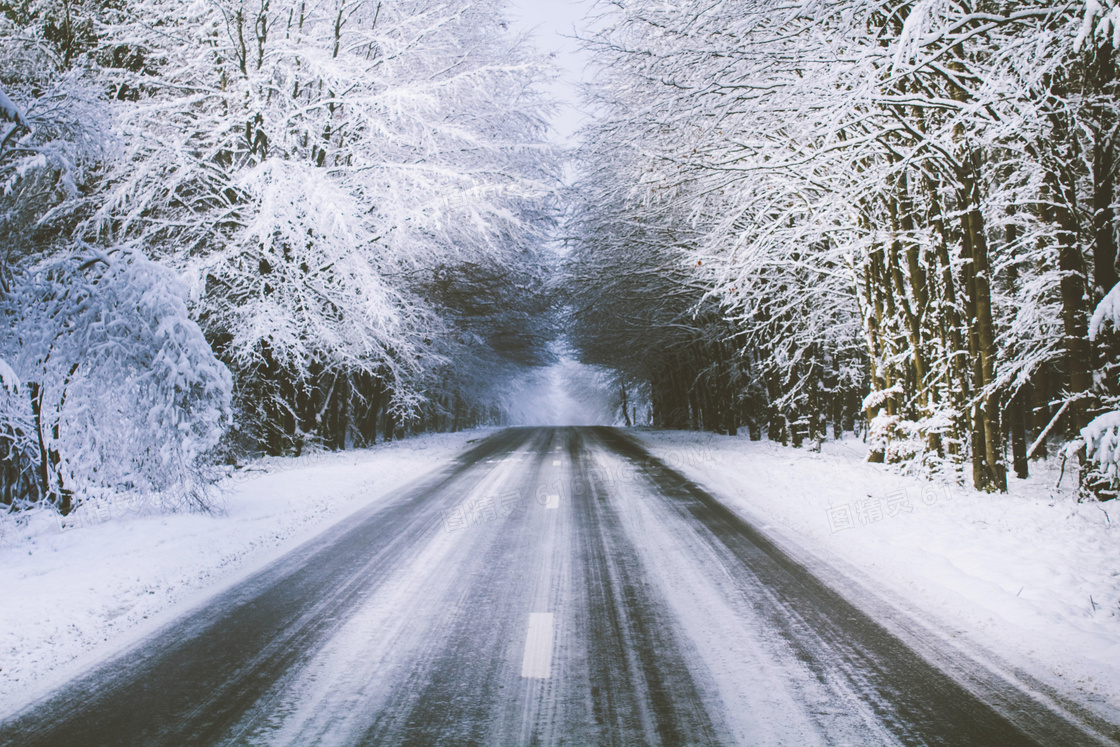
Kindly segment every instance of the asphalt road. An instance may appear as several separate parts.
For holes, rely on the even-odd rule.
[[[505,430],[477,444],[441,473],[355,516],[0,725],[0,745],[189,745],[195,744],[378,745],[569,745],[814,744],[1067,745],[1117,743],[1120,731],[1007,681],[971,659],[895,634],[907,621],[881,618],[815,570],[613,428]]]

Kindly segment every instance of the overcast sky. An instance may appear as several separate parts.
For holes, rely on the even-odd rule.
[[[530,32],[535,45],[542,51],[553,55],[564,76],[565,80],[553,88],[552,93],[565,104],[556,114],[554,124],[561,139],[569,139],[578,125],[581,116],[578,110],[578,91],[576,87],[581,78],[587,58],[578,50],[578,42],[571,38],[577,31],[582,32],[586,30],[594,0],[510,0],[510,15],[516,29]]]

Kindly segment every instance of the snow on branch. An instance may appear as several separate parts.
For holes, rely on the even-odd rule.
[[[1085,11],[1082,22],[1074,42],[1074,52],[1080,52],[1086,40],[1096,37],[1102,37],[1107,38],[1111,30],[1112,38],[1112,43],[1114,47],[1120,46],[1120,7],[1113,6],[1110,0],[1086,0]]]
[[[1116,284],[1098,305],[1091,318],[1089,328],[1089,336],[1091,341],[1096,341],[1103,328],[1110,325],[1113,331],[1120,331],[1120,284]]]
[[[1089,459],[1096,463],[1102,475],[1115,482],[1120,480],[1120,411],[1113,411],[1098,416],[1081,431],[1081,435],[1086,445],[1086,453]]]
[[[905,19],[901,33],[895,43],[896,50],[893,61],[893,67],[897,70],[907,66],[912,60],[918,56],[924,37],[930,30],[932,25],[932,5],[931,0],[921,0],[911,10]]]
[[[20,386],[20,381],[18,376],[8,363],[2,358],[0,358],[0,389],[14,395],[19,394]]]
[[[20,108],[0,89],[0,119],[20,125],[28,127],[26,117]]]

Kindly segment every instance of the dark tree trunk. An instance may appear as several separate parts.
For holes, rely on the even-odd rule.
[[[1052,169],[1048,177],[1057,232],[1059,270],[1061,274],[1060,287],[1068,397],[1072,398],[1068,410],[1066,434],[1070,439],[1078,438],[1081,429],[1088,423],[1088,396],[1092,385],[1091,370],[1091,351],[1088,339],[1088,320],[1089,314],[1084,259],[1077,244],[1078,225],[1074,210],[1072,185],[1064,190],[1062,176]]]
[[[1054,415],[1054,409],[1050,406],[1051,396],[1051,378],[1049,366],[1042,366],[1035,375],[1030,388],[1030,400],[1033,405],[1030,409],[1029,416],[1029,425],[1033,438],[1037,439]],[[1047,440],[1043,439],[1032,455],[1033,459],[1048,456]]]
[[[1115,213],[1112,207],[1115,195],[1115,156],[1117,125],[1114,109],[1113,88],[1117,77],[1111,38],[1106,34],[1100,45],[1090,45],[1092,57],[1089,68],[1089,84],[1096,94],[1109,93],[1108,103],[1093,107],[1095,116],[1093,139],[1093,186],[1094,283],[1101,293],[1106,293],[1118,282]]]
[[[382,403],[383,385],[382,381],[378,378],[372,378],[371,390],[368,402],[368,409],[364,418],[365,428],[365,438],[368,445],[376,445],[377,441],[377,427],[379,420]]]
[[[334,431],[334,449],[340,451],[346,449],[349,424],[350,381],[348,376],[342,375],[337,383],[335,394],[335,417],[333,425]]]
[[[390,408],[386,407],[384,413],[383,442],[390,442],[393,440],[396,427],[395,417]]]
[[[45,438],[43,432],[42,402],[43,396],[42,386],[36,382],[29,382],[28,387],[33,418],[39,452],[38,467],[37,471],[41,487],[41,495],[48,498],[52,493],[50,477],[50,462]],[[64,516],[68,512],[63,512]]]
[[[1025,424],[1025,407],[1027,400],[1024,390],[1020,388],[1015,393],[1008,404],[1006,412],[1012,451],[1013,465],[1016,476],[1021,479],[1026,479],[1029,475],[1029,469],[1027,455],[1027,440]]]
[[[1002,433],[998,422],[1000,410],[999,392],[995,390],[995,360],[996,352],[995,333],[992,315],[991,276],[983,217],[980,210],[979,187],[974,176],[980,172],[979,164],[971,163],[969,172],[963,175],[962,182],[963,213],[961,218],[966,258],[971,260],[970,304],[972,308],[978,350],[979,386],[986,390],[978,414],[980,422],[974,426],[974,435],[981,435],[985,469],[981,470],[981,483],[976,485],[977,489],[992,488],[1006,493],[1007,486]],[[981,445],[974,442],[973,449],[977,450]],[[974,468],[974,481],[977,476]]]

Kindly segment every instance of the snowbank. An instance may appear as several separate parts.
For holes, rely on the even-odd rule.
[[[821,454],[735,437],[678,432],[641,432],[641,436],[654,455],[663,456],[689,448],[705,458],[674,465],[761,527],[847,577],[955,639],[969,640],[1017,669],[1087,705],[1112,722],[1120,721],[1120,529],[1120,505],[1075,502],[1076,479],[1067,473],[1059,490],[1057,466],[1032,463],[1033,476],[1024,482],[1013,479],[1009,495],[994,495],[899,475],[882,465],[865,463],[866,447],[858,440],[825,443]]]
[[[18,525],[10,516],[0,515],[0,665],[0,714],[11,712],[88,664],[135,640],[283,554],[345,516],[385,497],[433,468],[444,465],[471,440],[485,435],[485,430],[460,433],[422,436],[360,451],[312,454],[292,459],[267,458],[250,465],[220,486],[224,507],[221,515],[180,514],[147,516],[84,505],[64,521],[46,512],[29,513]]]

